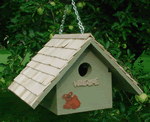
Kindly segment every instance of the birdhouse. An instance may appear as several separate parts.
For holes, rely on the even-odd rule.
[[[102,45],[97,42],[93,36],[89,32],[84,34],[64,34],[60,35],[58,34],[54,35],[52,39],[48,42],[45,45],[31,60],[27,65],[14,80],[8,89],[15,93],[19,97],[30,106],[34,109],[40,104],[57,115],[61,115],[89,111],[101,109],[112,108],[113,104],[112,91],[112,86],[122,90],[135,94],[141,95],[143,92],[138,86],[137,82],[118,64],[116,59],[107,51],[106,51]]]

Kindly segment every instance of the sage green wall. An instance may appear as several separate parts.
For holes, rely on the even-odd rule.
[[[56,86],[53,87],[53,88],[46,96],[42,101],[40,104],[41,105],[47,109],[53,112],[53,113],[57,114],[57,107],[56,94]]]
[[[57,84],[56,86],[57,102],[58,115],[73,113],[88,111],[102,109],[107,108],[111,108],[112,106],[112,91],[111,74],[112,73],[108,72],[108,68],[89,50],[91,50],[90,45],[74,64],[67,72],[63,77]],[[65,99],[62,99],[63,94],[68,94],[69,92],[73,92],[73,95],[77,95],[77,96],[81,103],[80,107],[74,110],[75,109],[64,109],[63,106],[66,102]],[[74,87],[73,81],[74,82],[76,82],[78,80],[82,80],[89,79],[87,80],[94,79],[97,77],[98,77],[98,79],[99,85],[95,86],[96,85],[90,86],[82,86]],[[90,64],[92,68],[91,73],[87,76],[83,77],[78,73],[78,69],[81,64],[85,62]]]

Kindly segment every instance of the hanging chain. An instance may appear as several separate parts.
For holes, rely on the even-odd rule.
[[[67,11],[68,5],[66,5],[65,8],[63,18],[62,23],[60,27],[59,34],[61,35],[63,32],[63,27],[65,20]]]
[[[74,0],[72,0],[73,9],[75,10],[75,13],[77,17],[77,20],[79,21],[78,24],[82,35],[84,32],[84,28],[81,21],[80,17],[78,13],[77,8],[75,5],[75,4]]]
[[[74,0],[72,0],[73,9],[75,10],[75,13],[77,17],[78,23],[81,33],[82,35],[84,32],[84,28],[81,21],[80,17],[78,13],[77,8],[75,5],[75,4]],[[65,7],[63,18],[62,23],[60,27],[59,34],[61,35],[63,32],[63,27],[65,20],[68,6],[67,4]]]

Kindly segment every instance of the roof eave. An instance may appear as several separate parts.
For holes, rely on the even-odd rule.
[[[126,82],[127,83],[135,90],[136,94],[141,95],[143,92],[137,84],[135,83],[130,79],[129,80],[129,76],[128,78],[127,76],[117,65],[114,59],[112,58],[110,61],[110,57],[103,51],[106,50],[102,48],[104,47],[98,48],[102,45],[99,45],[95,44],[99,42],[97,42],[94,40],[95,41],[91,41],[91,43],[97,51],[101,53],[105,59],[106,61],[107,59],[107,61],[111,66],[111,68],[112,66],[114,70],[115,69],[118,74],[122,77],[123,77],[123,78]]]

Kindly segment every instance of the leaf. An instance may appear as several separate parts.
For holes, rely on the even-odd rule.
[[[131,59],[135,57],[135,54],[134,54],[130,56],[130,60]]]
[[[110,43],[111,42],[107,41],[105,47],[106,45],[106,49],[108,49],[110,45]]]
[[[108,35],[106,32],[106,35],[111,42],[113,41]]]
[[[16,26],[14,25],[8,25],[5,27],[13,29],[12,28]]]
[[[110,51],[112,55],[114,55],[118,53],[114,50],[112,50]]]
[[[121,52],[117,53],[116,58],[119,58],[122,52],[120,51]]]
[[[123,95],[119,92],[118,91],[120,98],[121,96],[121,101],[123,101]]]
[[[44,35],[43,38],[47,37],[47,35],[48,37],[50,33],[46,31],[45,33],[44,31]]]
[[[31,28],[29,31],[29,35],[32,39],[35,35],[34,32]]]
[[[148,89],[144,84],[143,88],[145,93],[148,93],[149,90]]]
[[[3,77],[0,79],[0,81],[3,83],[5,83],[5,81]]]
[[[143,79],[141,78],[146,79],[150,78],[150,73],[147,74],[143,76],[138,76],[138,79]],[[150,86],[149,87],[150,89]]]
[[[120,110],[123,114],[125,111],[125,107],[121,101],[120,103]]]
[[[142,104],[138,107],[137,111],[138,111],[142,108]]]
[[[98,21],[94,22],[95,23],[91,26],[95,27],[96,24],[99,24],[99,21]]]
[[[138,26],[136,22],[132,22],[133,26],[138,27]]]
[[[36,37],[37,40],[43,42],[44,42],[46,41],[42,38]]]
[[[94,35],[95,38],[99,33],[99,31],[97,31]]]
[[[18,22],[18,19],[14,18],[9,20],[11,21],[11,22],[15,24]]]
[[[118,121],[120,121],[120,119],[116,118],[118,117],[112,116],[111,117]]]
[[[19,38],[19,39],[25,36],[23,36],[23,35],[19,33],[19,35],[18,33],[15,37],[16,39]]]
[[[6,3],[0,7],[0,8],[4,8],[10,3],[8,2]]]
[[[118,6],[117,4],[113,4],[113,8],[116,10]]]
[[[0,67],[4,67],[8,64],[1,63],[0,62]]]
[[[127,51],[128,56],[132,55],[131,54],[131,52],[128,48]]]
[[[92,113],[90,114],[89,115],[89,116],[93,116],[93,113]]]
[[[126,39],[126,35],[124,31],[122,32],[123,38],[125,41]]]
[[[41,48],[41,46],[38,42],[37,44],[38,50],[42,49]]]
[[[106,120],[107,119],[103,118],[102,122],[106,122]]]
[[[42,37],[44,36],[44,34],[39,32],[36,32],[36,34]]]
[[[125,14],[121,11],[116,12],[118,13],[113,14],[113,16],[119,17],[123,14]]]
[[[26,35],[27,35],[27,31],[25,30],[23,30],[23,34]]]
[[[129,109],[128,114],[129,115],[133,114],[131,113],[134,112],[134,110],[138,107],[134,105],[135,106],[131,106]]]
[[[32,48],[34,48],[36,46],[37,42],[35,40],[32,44]]]
[[[99,121],[99,119],[92,119],[94,118],[90,119],[94,122],[97,121]]]
[[[94,111],[93,117],[94,116],[96,116],[98,112],[98,110]]]
[[[52,8],[53,10],[53,6],[49,4],[46,4],[45,7],[46,8],[51,10]]]
[[[130,33],[131,33],[131,30],[127,29],[125,30]]]
[[[91,8],[94,10],[95,13],[95,7],[91,4],[87,2],[86,4]]]
[[[147,120],[150,120],[150,117],[148,118],[143,122],[150,122]]]
[[[141,116],[143,118],[147,116],[150,116],[150,113],[146,113]]]
[[[8,61],[8,59],[12,59],[12,56],[8,56],[7,59]]]
[[[129,2],[128,5],[128,6],[125,11],[127,13],[129,13],[129,9],[131,9],[132,3],[133,2]]]

